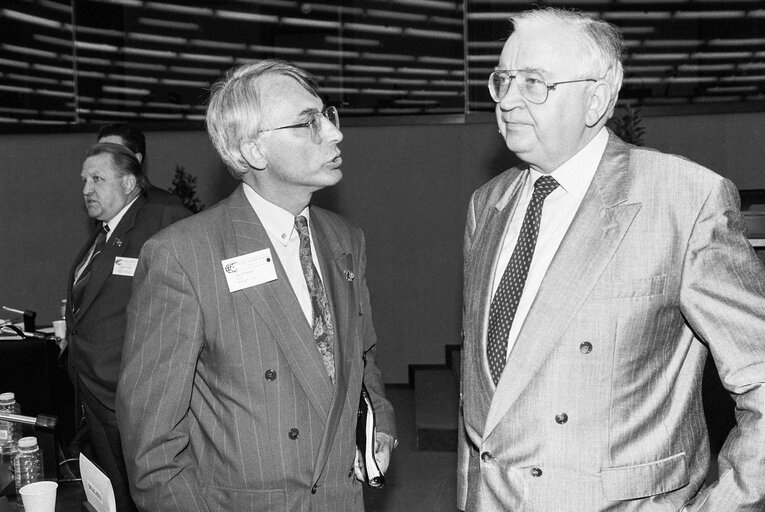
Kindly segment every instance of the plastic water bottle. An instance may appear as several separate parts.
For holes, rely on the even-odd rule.
[[[0,492],[7,491],[15,488],[13,468],[14,459],[17,453],[17,448],[15,444],[9,443],[5,444],[0,444]]]
[[[20,512],[24,511],[23,501],[20,497],[19,490],[25,485],[43,480],[43,475],[42,454],[38,446],[36,437],[23,437],[18,442],[18,452],[14,460],[15,480],[17,499],[17,510]]]
[[[5,421],[0,421],[0,445],[5,445],[12,444],[15,452],[17,442],[22,437],[22,427],[20,423]],[[0,394],[0,412],[15,414],[20,414],[20,405],[16,402],[14,393],[10,392]],[[7,446],[3,451],[8,451]]]

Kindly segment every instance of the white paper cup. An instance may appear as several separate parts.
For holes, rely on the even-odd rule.
[[[53,324],[54,334],[56,338],[63,339],[66,337],[66,320],[55,320],[51,323]]]
[[[26,512],[55,512],[56,498],[58,483],[50,481],[40,481],[23,486],[19,491]]]

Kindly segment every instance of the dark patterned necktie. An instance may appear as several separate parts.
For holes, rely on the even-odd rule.
[[[85,288],[89,278],[93,261],[101,252],[106,241],[107,234],[109,230],[108,226],[104,225],[98,231],[94,241],[88,258],[83,262],[78,276],[73,284],[72,294],[75,316],[79,311]]]
[[[306,281],[310,296],[313,315],[313,332],[315,340],[328,374],[333,385],[335,381],[335,368],[333,344],[334,340],[334,328],[328,300],[324,287],[318,272],[313,262],[307,219],[301,215],[295,218],[295,227],[299,235],[299,252],[301,265]]]
[[[558,186],[557,180],[545,174],[535,182],[533,195],[527,208],[515,247],[490,306],[487,347],[487,357],[492,378],[495,386],[499,381],[506,363],[508,337],[525,284],[537,241],[544,199]]]

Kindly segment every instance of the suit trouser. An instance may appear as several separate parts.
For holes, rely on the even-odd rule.
[[[79,380],[78,386],[84,409],[87,427],[90,434],[95,461],[109,478],[114,490],[117,512],[134,512],[138,510],[130,497],[127,474],[121,444],[121,438],[117,425],[115,412],[101,404],[87,389]]]

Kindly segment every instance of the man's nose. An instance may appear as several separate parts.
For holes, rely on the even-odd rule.
[[[523,101],[523,97],[521,93],[519,84],[517,78],[513,78],[510,83],[508,87],[507,91],[504,96],[499,103],[502,110],[509,110],[515,107]]]
[[[344,137],[343,132],[330,121],[324,117],[323,125],[324,135],[324,139],[332,142],[339,143]]]

